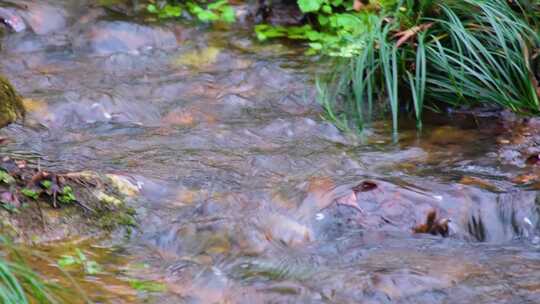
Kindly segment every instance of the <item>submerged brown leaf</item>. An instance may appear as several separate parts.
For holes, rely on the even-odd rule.
[[[437,217],[437,213],[435,210],[431,210],[427,215],[425,224],[420,224],[413,228],[413,233],[419,233],[436,235],[440,235],[444,237],[447,237],[449,233],[449,229],[448,225],[451,220],[447,218],[439,219]]]
[[[363,182],[353,187],[352,189],[355,193],[364,192],[370,191],[375,189],[378,187],[376,183],[372,181],[363,181]]]

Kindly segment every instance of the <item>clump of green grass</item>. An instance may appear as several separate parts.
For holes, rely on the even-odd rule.
[[[0,235],[0,248],[3,248],[0,252],[0,303],[9,303],[26,304],[30,303],[51,304],[70,303],[61,294],[60,286],[47,282],[27,265],[24,260],[18,253],[14,245]],[[87,299],[77,286],[79,293],[79,299]],[[9,259],[1,254],[9,254]],[[75,286],[76,284],[72,281]]]
[[[400,1],[394,9],[373,17],[369,24],[369,29],[356,38],[363,47],[357,56],[342,63],[336,73],[323,85],[318,85],[320,96],[327,118],[343,129],[353,126],[361,128],[370,117],[374,101],[388,101],[393,123],[393,130],[397,131],[400,105],[407,101],[421,128],[422,112],[429,103],[445,102],[455,107],[481,105],[496,106],[527,114],[540,114],[540,95],[533,65],[538,61],[540,46],[540,36],[538,30],[538,13],[518,4],[512,6],[505,0],[465,0],[461,1],[443,0],[419,1]]]
[[[59,303],[52,291],[52,286],[44,282],[42,278],[34,272],[16,255],[16,260],[12,262],[3,257],[0,256],[0,303],[19,303],[23,304],[30,303],[30,299],[32,299],[38,303]],[[10,244],[4,239],[0,237],[0,243],[4,248]]]

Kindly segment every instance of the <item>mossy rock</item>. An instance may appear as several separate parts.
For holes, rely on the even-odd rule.
[[[13,87],[6,78],[0,76],[0,127],[3,127],[13,122],[17,119],[23,117],[25,113],[25,110],[21,99]]]
[[[136,212],[130,205],[138,194],[131,191],[125,191],[126,187],[136,188],[128,178],[109,174],[106,175],[88,171],[57,174],[49,172],[49,177],[45,177],[38,184],[28,185],[34,179],[42,174],[28,166],[9,173],[4,169],[0,169],[4,176],[0,178],[0,193],[6,197],[6,202],[0,202],[0,235],[6,235],[18,242],[38,243],[77,237],[91,237],[111,233],[128,237],[133,229],[137,229]],[[4,163],[0,162],[0,166],[11,168],[12,159]],[[52,193],[52,189],[57,189],[56,196]],[[114,181],[122,181],[122,185]]]

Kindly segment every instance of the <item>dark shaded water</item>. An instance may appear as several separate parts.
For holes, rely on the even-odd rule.
[[[524,164],[525,155],[503,146],[518,146],[521,133],[497,121],[464,115],[438,118],[420,133],[404,124],[398,143],[393,142],[387,122],[374,123],[362,137],[342,133],[320,118],[320,108],[314,100],[312,77],[322,67],[316,59],[303,57],[302,50],[275,44],[260,45],[242,31],[206,31],[176,24],[158,27],[115,20],[104,9],[76,1],[55,1],[50,0],[18,10],[0,0],[0,5],[26,20],[27,30],[6,36],[2,42],[0,66],[25,98],[30,114],[24,126],[14,125],[0,131],[10,142],[0,148],[3,153],[22,155],[45,167],[63,170],[94,170],[128,176],[141,192],[135,202],[142,228],[129,240],[89,240],[47,245],[45,250],[52,259],[81,247],[105,267],[105,274],[78,278],[90,296],[99,302],[234,303],[540,303],[540,264],[537,191],[515,184],[517,176],[536,173]],[[425,222],[430,210],[436,210],[439,222],[449,220],[449,237],[412,233],[412,228]],[[147,293],[130,289],[126,272],[165,284],[167,292]],[[377,187],[362,192],[356,186],[368,180]]]

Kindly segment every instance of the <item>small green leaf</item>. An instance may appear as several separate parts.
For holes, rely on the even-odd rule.
[[[83,252],[77,247],[75,250],[76,256],[68,255],[62,255],[60,259],[57,262],[58,265],[63,268],[70,266],[77,265],[82,265],[85,274],[94,275],[99,273],[102,271],[102,267],[95,261],[89,260]]]
[[[166,291],[166,287],[163,283],[155,282],[156,281],[141,280],[133,279],[129,281],[129,282],[132,288],[139,291],[152,292],[162,292]]]
[[[318,33],[320,32],[313,30],[309,30],[311,31],[307,31],[306,34],[307,39],[313,41],[319,40],[321,37],[321,33]]]
[[[215,10],[220,8],[228,4],[228,1],[226,0],[221,0],[208,4],[207,9],[211,10]]]
[[[228,23],[232,23],[236,21],[236,19],[235,12],[233,8],[229,6],[225,6],[221,11],[221,20]]]
[[[329,18],[327,16],[320,14],[316,16],[318,17],[317,18],[320,25],[323,26],[327,25],[329,21]]]
[[[180,17],[181,15],[181,11],[182,11],[180,6],[166,5],[165,6],[163,9],[163,11],[167,17],[171,18],[172,17]]]
[[[79,262],[78,259],[73,256],[69,255],[62,255],[60,259],[56,262],[59,266],[64,268],[65,267],[77,264],[80,264],[80,260]]]
[[[322,6],[322,11],[327,14],[331,14],[332,12],[332,7],[329,5],[326,4]]]
[[[75,249],[77,250],[75,250],[79,260],[82,262],[85,262],[87,259],[83,252],[78,248]]]
[[[189,5],[189,6],[191,13],[196,14],[200,13],[204,11],[205,10],[200,7],[200,6],[193,4],[191,5]]]
[[[158,11],[157,7],[153,4],[148,4],[147,7],[147,11],[151,13],[157,13]]]
[[[15,180],[10,174],[3,170],[0,170],[0,181],[7,184],[11,184],[15,182]]]
[[[39,192],[36,191],[28,188],[23,188],[22,190],[21,188],[21,193],[25,196],[32,199],[37,200],[39,196]]]
[[[264,41],[268,39],[268,38],[265,34],[265,33],[260,31],[256,31],[256,35],[258,40],[260,41]]]
[[[309,45],[312,49],[317,50],[321,50],[323,46],[321,43],[309,43]]]
[[[197,14],[197,18],[201,21],[206,22],[215,21],[219,19],[219,16],[217,15],[213,12],[207,10],[203,10]]]
[[[100,273],[102,270],[101,266],[96,262],[94,261],[88,261],[84,263],[83,262],[85,274],[86,273],[90,275],[94,275]]]
[[[43,180],[42,182],[41,180],[41,184],[44,188],[48,189],[51,189],[52,185],[52,182],[49,180]]]
[[[300,9],[303,13],[314,12],[318,11],[323,3],[325,1],[323,0],[298,0],[298,5]]]
[[[58,199],[61,203],[68,204],[75,202],[76,200],[75,194],[73,193],[73,189],[69,186],[64,186],[62,190],[61,194],[58,198]]]

